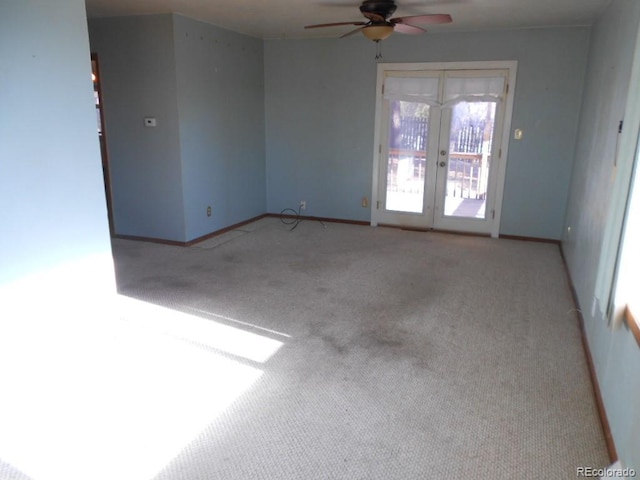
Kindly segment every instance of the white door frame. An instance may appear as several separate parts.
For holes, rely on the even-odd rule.
[[[517,61],[477,61],[475,62],[440,62],[418,63],[380,63],[377,67],[377,75],[373,167],[371,214],[371,226],[377,226],[379,222],[379,208],[380,204],[379,191],[379,183],[381,146],[383,142],[381,127],[383,120],[383,87],[385,76],[385,71],[408,71],[443,70],[508,70],[507,82],[508,86],[505,101],[505,109],[503,127],[500,138],[500,157],[492,166],[496,171],[495,203],[492,208],[495,212],[491,219],[491,236],[495,238],[499,237],[501,215],[508,154],[517,70]]]

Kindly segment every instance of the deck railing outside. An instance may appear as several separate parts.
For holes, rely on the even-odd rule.
[[[447,195],[463,198],[482,199],[486,198],[488,176],[488,168],[490,161],[490,155],[478,153],[450,152],[449,159],[447,189]],[[423,191],[427,152],[423,151],[415,151],[400,149],[390,149],[388,158],[387,181],[388,190],[394,192],[419,193]]]

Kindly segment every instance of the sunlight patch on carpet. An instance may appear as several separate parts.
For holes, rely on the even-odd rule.
[[[131,299],[122,300],[121,319],[87,315],[61,319],[24,317],[15,322],[4,321],[0,327],[0,370],[3,380],[3,394],[0,400],[0,458],[35,480],[115,479],[149,480],[174,458],[208,425],[261,377],[262,370],[250,364],[264,362],[282,346],[282,342],[214,322]],[[228,353],[249,360],[249,365],[229,357]]]

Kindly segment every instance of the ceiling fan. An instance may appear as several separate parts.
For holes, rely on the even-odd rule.
[[[443,24],[452,22],[451,16],[447,14],[430,14],[409,16],[390,18],[396,10],[397,6],[394,0],[364,0],[358,9],[368,21],[346,22],[331,23],[311,25],[305,26],[306,29],[350,25],[358,26],[359,27],[341,36],[343,38],[357,33],[362,32],[364,36],[376,42],[380,42],[388,37],[395,31],[405,34],[421,34],[427,31],[418,25],[433,24]]]

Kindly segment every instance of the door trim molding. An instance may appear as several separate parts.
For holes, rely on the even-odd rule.
[[[380,147],[382,143],[381,132],[383,105],[383,95],[382,90],[386,71],[408,71],[443,70],[508,70],[507,81],[509,88],[506,95],[503,128],[500,143],[501,156],[497,166],[495,197],[493,209],[495,214],[492,220],[490,235],[495,238],[499,236],[507,161],[514,101],[518,61],[472,61],[470,62],[438,62],[416,63],[379,63],[377,67],[375,117],[373,159],[373,165],[371,215],[371,226],[377,226],[380,221],[378,205],[380,200],[379,195],[379,185]]]

